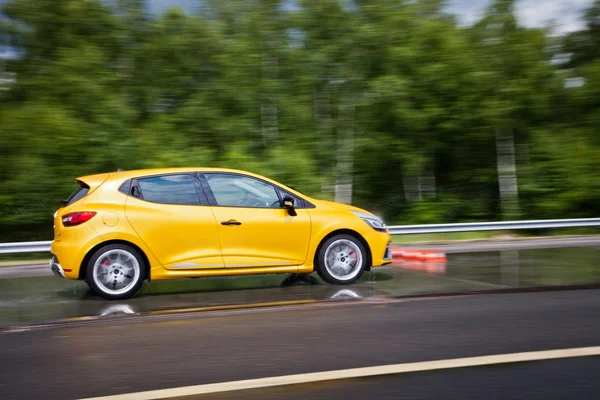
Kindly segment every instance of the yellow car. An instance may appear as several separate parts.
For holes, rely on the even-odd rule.
[[[55,275],[63,278],[85,280],[93,292],[106,299],[121,299],[133,296],[146,279],[155,280],[212,276],[277,273],[308,274],[316,270],[323,280],[332,284],[350,284],[359,279],[365,270],[391,262],[390,235],[382,220],[369,212],[352,206],[310,198],[284,185],[262,176],[239,170],[211,168],[170,168],[113,172],[77,178],[78,188],[55,214],[50,266]]]

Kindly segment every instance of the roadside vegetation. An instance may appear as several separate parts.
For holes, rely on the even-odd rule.
[[[204,0],[193,15],[171,8],[158,15],[150,14],[143,0],[10,0],[3,2],[0,21],[0,145],[0,242],[51,239],[53,213],[72,190],[76,176],[126,169],[175,166],[217,166],[239,168],[270,176],[312,196],[347,202],[376,211],[389,225],[599,216],[600,203],[600,0],[585,13],[586,28],[578,32],[557,35],[555,27],[528,29],[518,25],[511,0],[496,0],[473,26],[460,27],[453,17],[443,12],[443,0],[356,0],[352,6],[338,0],[296,1],[291,9],[280,1]]]

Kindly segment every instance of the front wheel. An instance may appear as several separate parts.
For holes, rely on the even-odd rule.
[[[87,266],[86,281],[92,291],[105,299],[112,300],[117,300],[132,297],[140,288],[145,278],[145,273],[144,262],[141,256],[137,250],[129,246],[120,244],[114,244],[103,247],[95,252],[89,261]]]
[[[322,279],[328,283],[333,284],[350,284],[356,282],[362,275],[366,267],[367,257],[365,249],[361,242],[351,235],[342,234],[331,237],[322,245],[318,255],[316,271]]]

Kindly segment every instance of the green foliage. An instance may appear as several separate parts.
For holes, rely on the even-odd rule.
[[[558,40],[543,30],[518,27],[511,0],[496,0],[473,27],[463,28],[443,12],[443,0],[398,1],[394,0],[355,1],[352,6],[338,0],[300,1],[297,11],[286,11],[281,1],[206,1],[197,16],[173,8],[156,17],[146,14],[143,1],[59,0],[10,0],[4,3],[0,27],[0,41],[15,50],[16,58],[0,60],[0,188],[0,241],[44,239],[50,236],[52,212],[73,189],[75,176],[124,169],[176,166],[217,166],[243,169],[269,176],[311,196],[334,199],[335,182],[352,182],[352,202],[384,216],[390,224],[490,220],[502,219],[496,134],[500,130],[513,131],[518,198],[521,218],[593,217],[600,211],[600,136],[595,132],[600,122],[599,0],[586,13],[587,28]],[[580,88],[565,88],[564,77],[582,77],[586,83]],[[566,66],[550,63],[554,54],[572,53]]]

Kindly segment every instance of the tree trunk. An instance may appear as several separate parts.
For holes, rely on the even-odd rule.
[[[339,123],[340,129],[337,136],[336,163],[335,188],[335,201],[340,203],[351,204],[352,200],[353,182],[353,154],[354,148],[353,144],[354,140],[354,117],[355,105],[352,103],[348,104],[346,99],[342,98],[339,108]]]
[[[263,135],[264,141],[268,145],[276,142],[279,137],[278,126],[278,117],[277,108],[271,104],[266,103],[261,105],[261,131]]]
[[[422,199],[420,178],[415,176],[411,174],[404,168],[402,180],[404,189],[404,196],[406,201],[409,202],[417,201]]]
[[[279,139],[278,120],[278,111],[276,106],[274,105],[269,93],[261,93],[261,97],[263,97],[263,101],[260,107],[261,123],[261,131],[263,136],[263,140],[266,146],[269,146],[276,143]],[[277,80],[277,60],[278,59],[263,55],[261,64],[262,68],[262,76],[263,80]]]
[[[516,171],[515,155],[514,136],[512,129],[503,129],[497,128],[496,132],[497,162],[498,180],[501,204],[502,215],[505,220],[518,218],[519,214],[518,187]]]
[[[330,100],[326,90],[320,91],[317,87],[314,90],[314,114],[317,137],[315,141],[317,147],[316,152],[318,156],[320,172],[321,176],[330,176],[331,172],[331,163],[329,162],[332,148],[330,141],[332,121]],[[334,194],[334,186],[329,182],[323,182],[321,190],[327,196]]]
[[[419,180],[419,186],[422,192],[424,198],[435,198],[436,194],[436,187],[435,168],[435,164],[433,159],[428,163],[424,172],[421,176]]]

